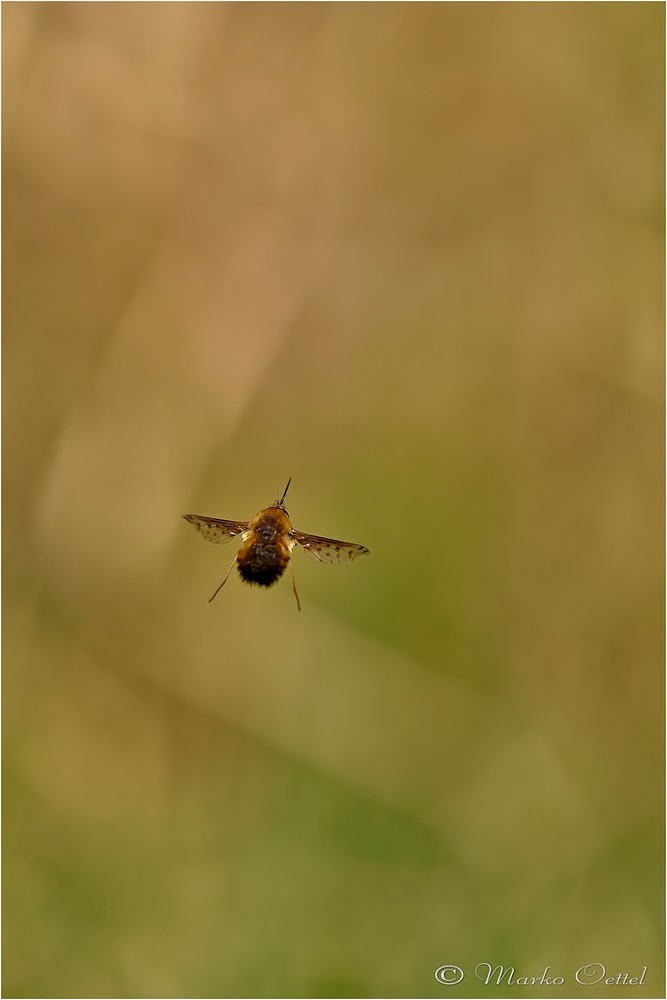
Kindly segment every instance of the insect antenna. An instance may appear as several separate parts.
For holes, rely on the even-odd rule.
[[[226,582],[234,566],[237,563],[238,553],[234,558],[225,577],[213,594],[209,599],[208,603],[211,603],[218,593],[222,588]]]

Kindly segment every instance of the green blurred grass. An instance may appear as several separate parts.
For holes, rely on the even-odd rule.
[[[650,968],[640,996],[662,996],[663,934],[663,344],[664,10],[655,4],[575,5],[83,5],[3,6],[4,190],[5,996],[442,996],[434,969],[451,961],[467,971],[454,996],[478,996],[473,968],[486,960],[537,977],[547,964],[567,979],[556,995],[616,996],[619,988],[576,987],[574,970],[599,960],[613,973]],[[232,579],[213,605],[206,600],[226,570],[232,551],[202,545],[178,516],[189,510],[243,519],[271,501],[291,474],[290,512],[297,528],[366,543],[372,557],[349,567],[321,567],[294,555],[304,614],[297,616],[288,582],[261,594]],[[545,988],[501,985],[484,995],[541,996]]]

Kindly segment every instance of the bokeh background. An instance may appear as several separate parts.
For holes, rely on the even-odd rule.
[[[662,4],[392,4],[4,3],[3,11],[4,295],[4,996],[21,997],[275,997],[662,996],[663,774],[663,277],[664,8]],[[235,550],[204,544],[179,515],[189,511],[245,520],[273,500],[292,475],[288,507],[297,528],[368,544],[372,557],[346,566],[320,566],[294,553],[304,613],[297,614],[288,578],[266,592],[232,578],[213,604],[206,603]],[[482,986],[473,973],[480,961],[515,966],[517,976],[563,975],[564,986]],[[575,970],[596,961],[611,975],[647,973],[643,987],[576,986]],[[440,986],[433,971],[450,962],[466,972],[460,986]]]

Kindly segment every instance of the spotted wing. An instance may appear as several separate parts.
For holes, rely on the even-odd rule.
[[[307,556],[316,561],[324,563],[343,563],[357,558],[362,555],[369,554],[369,549],[359,544],[342,541],[310,534],[293,531],[293,537],[303,548]]]
[[[241,534],[249,528],[249,522],[227,520],[193,514],[183,515],[185,520],[192,524],[205,540],[219,544],[224,544],[228,542],[235,536]]]

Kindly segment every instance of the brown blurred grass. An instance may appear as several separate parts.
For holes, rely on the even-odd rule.
[[[440,996],[433,971],[447,961],[467,969],[456,996],[475,996],[474,964],[498,961],[534,976],[550,963],[577,996],[572,974],[587,961],[603,961],[612,973],[649,966],[646,996],[662,990],[662,672],[664,12],[658,5],[74,4],[3,5],[4,191],[5,996]],[[178,516],[188,510],[244,519],[269,502],[292,474],[290,506],[296,527],[369,544],[371,560],[340,570],[296,560],[304,613],[297,617],[287,583],[261,595],[232,580],[213,606],[205,600],[228,566],[228,552],[200,545]],[[501,986],[495,995],[542,995],[541,989]]]

